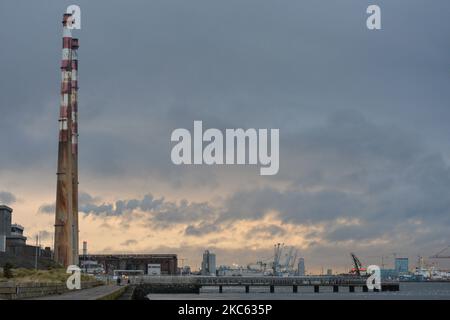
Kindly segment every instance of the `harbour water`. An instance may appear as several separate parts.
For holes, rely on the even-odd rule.
[[[298,287],[298,293],[293,293],[291,287],[275,287],[275,293],[269,293],[269,288],[261,287],[251,287],[249,293],[245,293],[245,287],[224,287],[222,293],[215,287],[210,287],[202,288],[200,294],[148,294],[149,300],[423,300],[450,300],[450,282],[405,282],[400,284],[400,291],[396,292],[362,292],[361,288],[357,288],[354,293],[348,292],[348,288],[341,287],[339,293],[333,293],[331,287],[321,287],[319,293],[314,293],[312,287]]]

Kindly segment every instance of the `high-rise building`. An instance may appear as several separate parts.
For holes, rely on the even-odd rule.
[[[329,276],[333,275],[332,269],[327,269],[327,276]]]
[[[216,275],[216,256],[214,253],[210,253],[207,249],[203,254],[202,267],[201,274],[204,275]]]
[[[407,273],[409,270],[409,262],[408,258],[396,258],[395,261],[395,271],[399,273]]]
[[[304,258],[299,258],[298,267],[298,272],[297,272],[299,276],[305,276],[305,262]]]
[[[87,241],[83,241],[83,255],[86,256],[88,254],[87,249]]]

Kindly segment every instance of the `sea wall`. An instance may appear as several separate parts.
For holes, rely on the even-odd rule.
[[[31,298],[52,295],[61,294],[69,291],[65,283],[64,284],[58,283],[45,283],[33,282],[17,283],[11,281],[7,282],[0,282],[0,299],[14,300]],[[90,288],[104,284],[99,281],[84,281],[81,285],[82,289]]]

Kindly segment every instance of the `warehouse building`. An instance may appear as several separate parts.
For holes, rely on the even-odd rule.
[[[141,270],[145,275],[149,274],[149,268],[154,269],[156,265],[160,265],[160,275],[176,275],[178,270],[177,261],[177,254],[90,254],[88,255],[79,255],[80,263],[82,266],[84,261],[95,261],[98,265],[102,265],[105,273],[113,275],[115,270],[128,270],[132,271],[137,270]]]

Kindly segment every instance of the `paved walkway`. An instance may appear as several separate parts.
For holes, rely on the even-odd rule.
[[[87,289],[79,290],[75,290],[58,295],[54,295],[41,297],[32,298],[32,300],[97,300],[101,298],[117,291],[125,287],[124,286],[110,285],[103,285],[105,286],[100,286]]]

